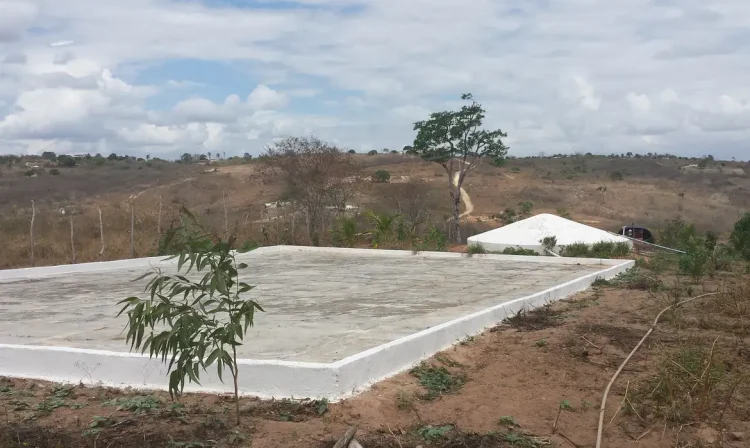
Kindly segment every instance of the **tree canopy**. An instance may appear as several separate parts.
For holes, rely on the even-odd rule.
[[[463,162],[473,164],[484,158],[490,158],[495,164],[506,156],[508,148],[500,140],[508,135],[499,129],[490,131],[481,128],[485,115],[485,111],[480,104],[476,102],[471,94],[463,94],[462,99],[471,102],[457,111],[447,111],[432,113],[428,120],[416,122],[413,129],[418,132],[411,150],[426,160],[438,163],[444,166],[455,159],[459,159]]]

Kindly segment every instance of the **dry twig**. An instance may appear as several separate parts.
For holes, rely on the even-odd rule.
[[[659,320],[664,313],[672,309],[675,309],[690,302],[710,296],[721,294],[721,292],[715,292],[713,293],[708,293],[680,301],[663,309],[656,317],[653,323],[647,332],[629,354],[619,367],[607,385],[604,392],[600,409],[599,420],[596,443],[596,448],[601,448],[603,428],[604,415],[606,407],[606,401],[611,387],[627,364],[633,356],[651,334],[657,325]]]

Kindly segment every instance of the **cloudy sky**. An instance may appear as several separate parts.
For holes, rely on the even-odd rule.
[[[258,153],[275,138],[310,133],[360,151],[385,147],[399,149],[414,140],[413,123],[434,111],[460,107],[460,93],[471,92],[487,108],[486,126],[506,131],[512,155],[566,152],[664,152],[750,159],[750,2],[743,0],[195,0],[0,0],[0,153],[79,152],[112,152],[169,157],[186,152]]]

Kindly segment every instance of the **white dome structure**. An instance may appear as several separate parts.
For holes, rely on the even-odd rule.
[[[558,241],[553,251],[558,253],[561,247],[576,243],[583,243],[590,245],[600,242],[613,242],[617,243],[624,242],[632,246],[632,242],[628,239],[591,226],[586,225],[551,214],[541,214],[480,234],[468,238],[468,245],[481,245],[488,251],[502,251],[507,248],[520,248],[533,250],[540,254],[546,254],[541,242],[542,238],[554,236]]]

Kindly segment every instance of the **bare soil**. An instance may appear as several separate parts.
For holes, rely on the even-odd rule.
[[[658,312],[679,297],[718,289],[727,293],[699,300],[666,315],[651,337],[627,365],[608,396],[603,447],[742,447],[750,444],[750,354],[748,312],[750,276],[737,273],[720,273],[700,285],[681,280],[678,287],[664,286],[656,292],[607,286],[588,290],[569,299],[516,317],[433,357],[417,369],[383,381],[364,394],[339,403],[241,400],[242,424],[234,426],[232,397],[208,395],[185,395],[174,405],[167,394],[75,387],[69,389],[39,381],[12,379],[0,380],[0,402],[6,415],[0,421],[0,447],[168,447],[241,446],[260,448],[281,447],[331,447],[349,426],[358,426],[357,438],[364,447],[594,447],[602,392],[620,363],[645,333]],[[707,313],[720,318],[709,330],[701,322]],[[672,274],[662,277],[665,286],[675,284]]]

